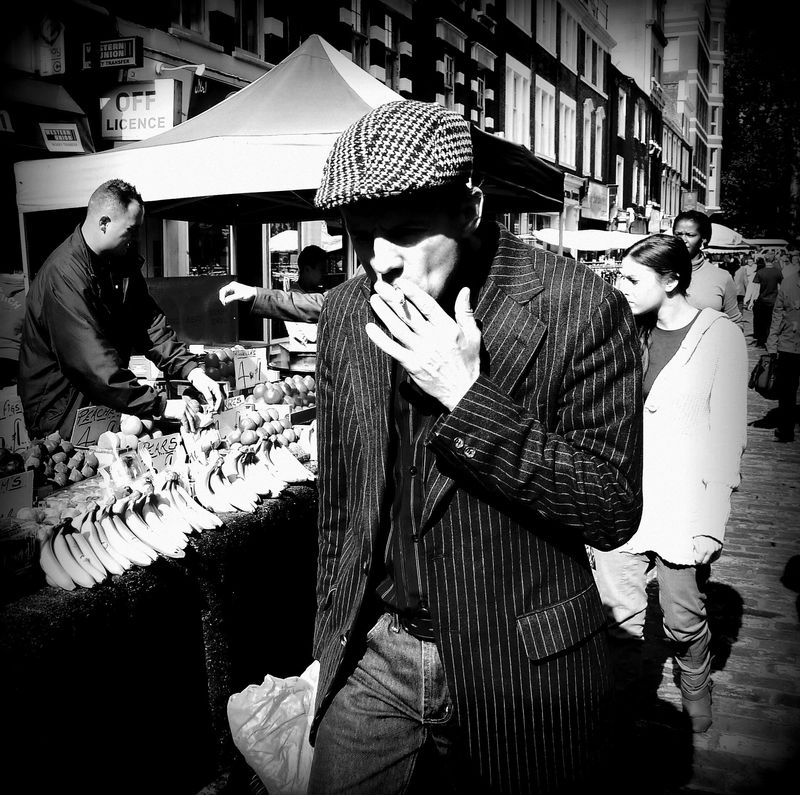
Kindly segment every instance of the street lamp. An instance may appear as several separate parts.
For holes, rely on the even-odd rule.
[[[156,76],[160,76],[165,72],[175,71],[183,69],[194,69],[196,77],[201,77],[204,75],[206,68],[206,64],[186,64],[174,66],[166,66],[164,63],[158,62],[155,65],[155,72]]]

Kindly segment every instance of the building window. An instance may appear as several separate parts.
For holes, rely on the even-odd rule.
[[[352,58],[353,62],[364,70],[368,70],[370,65],[369,60],[369,47],[367,33],[367,29],[368,21],[367,14],[362,11],[362,0],[351,0],[351,14],[353,34],[352,49]]]
[[[238,37],[237,46],[243,50],[263,58],[261,27],[264,15],[260,0],[240,0],[237,4],[237,31]]]
[[[535,103],[535,153],[551,159],[555,157],[555,89],[553,85],[536,76]]]
[[[594,110],[594,106],[591,99],[585,99],[583,107],[583,120],[582,129],[583,133],[582,140],[582,172],[585,176],[591,174],[591,156],[592,148],[591,144],[592,126],[592,115]]]
[[[510,56],[506,56],[506,97],[505,120],[505,137],[515,142],[530,147],[530,99],[531,71],[521,63]]]
[[[620,191],[620,200],[621,198],[621,191],[623,187],[624,183],[624,157],[617,155],[616,158],[616,183],[619,187]]]
[[[384,81],[387,86],[396,91],[399,89],[399,68],[398,45],[398,34],[391,16],[385,14],[384,19],[385,72],[385,77]]]
[[[536,39],[539,44],[550,52],[555,55],[556,51],[556,21],[557,5],[556,0],[538,0],[537,5],[537,16]]]
[[[641,101],[637,101],[635,109],[634,126],[634,138],[641,142],[649,141],[647,127],[647,117],[644,105]]]
[[[506,5],[506,15],[508,19],[529,34],[531,31],[531,3],[527,0],[507,0]]]
[[[451,110],[454,110],[455,75],[455,66],[454,59],[451,55],[445,54],[443,59],[444,67],[444,87],[445,107]]]
[[[562,7],[561,12],[561,29],[560,58],[562,63],[573,71],[577,71],[578,31],[578,27],[575,18]]]
[[[596,179],[602,180],[603,174],[603,154],[604,126],[605,108],[599,107],[595,114],[595,137],[594,146],[595,150],[594,159],[594,175]]]
[[[706,98],[698,85],[696,107],[696,117],[697,123],[704,131],[708,131],[708,103]]]
[[[722,93],[721,80],[721,65],[716,64],[711,67],[711,74],[710,93],[714,94],[718,94]]]
[[[605,52],[591,36],[585,33],[584,40],[584,71],[583,75],[586,81],[600,90],[604,91],[604,70]]]
[[[484,129],[485,125],[485,79],[483,76],[479,76],[476,81],[476,110],[478,115],[477,124],[480,129]]]
[[[721,128],[719,123],[720,111],[720,106],[712,106],[710,109],[710,122],[709,135],[717,135],[721,134]]]
[[[559,163],[574,168],[576,151],[576,101],[562,93],[560,94],[559,109],[559,150],[558,155]]]
[[[171,0],[172,8],[172,19],[177,26],[189,30],[197,32],[203,32],[204,22],[204,3],[196,0]]]
[[[660,84],[662,79],[662,54],[657,48],[653,48],[652,53],[651,75],[654,80]]]
[[[712,22],[709,46],[712,51],[723,51],[722,22]]]
[[[705,88],[709,83],[709,61],[702,40],[698,40],[698,47],[697,68],[698,74]]]
[[[625,138],[626,132],[626,118],[627,94],[623,88],[619,88],[618,93],[617,133],[620,138]]]

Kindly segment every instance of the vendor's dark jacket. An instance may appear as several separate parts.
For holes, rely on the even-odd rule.
[[[132,353],[143,354],[170,377],[183,378],[197,366],[186,346],[180,342],[148,290],[141,268],[142,260],[137,256],[113,264],[119,288],[114,287],[107,261],[90,252],[79,226],[48,258],[34,279],[27,297],[20,352],[18,389],[23,406],[26,425],[30,438],[37,438],[56,430],[69,439],[78,409],[87,405],[100,405],[142,417],[161,414],[164,399],[151,387],[140,382],[128,367]]]
[[[605,614],[591,571],[586,544],[605,550],[617,548],[634,534],[641,514],[642,418],[641,365],[633,315],[623,295],[574,260],[530,248],[501,227],[485,225],[483,251],[492,260],[487,279],[471,294],[484,349],[480,376],[452,411],[444,411],[430,428],[425,443],[436,458],[425,483],[419,542],[428,561],[422,583],[455,712],[452,719],[468,747],[465,761],[477,792],[553,792],[577,784],[593,768],[611,682],[604,632]],[[393,471],[390,443],[392,359],[369,339],[364,327],[377,320],[369,304],[370,282],[364,277],[351,279],[328,292],[320,315],[317,368],[317,400],[319,431],[319,543],[316,623],[313,652],[321,665],[312,741],[328,707],[364,646],[375,571],[382,572],[388,481]]]

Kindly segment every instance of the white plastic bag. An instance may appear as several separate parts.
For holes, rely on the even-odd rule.
[[[249,686],[239,693],[229,696],[227,713],[234,743],[271,795],[306,795],[313,753],[313,749],[309,742],[309,732],[313,717],[320,662],[314,661],[301,675],[283,679],[267,675],[262,684]]]

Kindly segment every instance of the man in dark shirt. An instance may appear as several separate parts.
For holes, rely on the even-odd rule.
[[[766,347],[766,342],[769,335],[773,311],[777,297],[779,287],[783,277],[780,266],[776,260],[773,252],[765,252],[765,267],[757,271],[753,279],[754,284],[758,284],[758,294],[752,304],[753,314],[753,334],[756,346],[761,347]]]
[[[194,424],[194,413],[188,400],[168,401],[148,385],[139,382],[128,366],[131,353],[142,353],[171,378],[186,378],[205,398],[209,408],[216,410],[222,401],[220,386],[206,375],[180,340],[149,293],[141,269],[142,261],[135,247],[144,218],[144,202],[134,187],[120,180],[109,180],[98,187],[91,195],[83,224],[49,256],[32,283],[27,299],[20,351],[18,388],[29,435],[36,439],[56,430],[69,439],[78,409],[88,405],[99,405],[142,417],[168,417]]]

